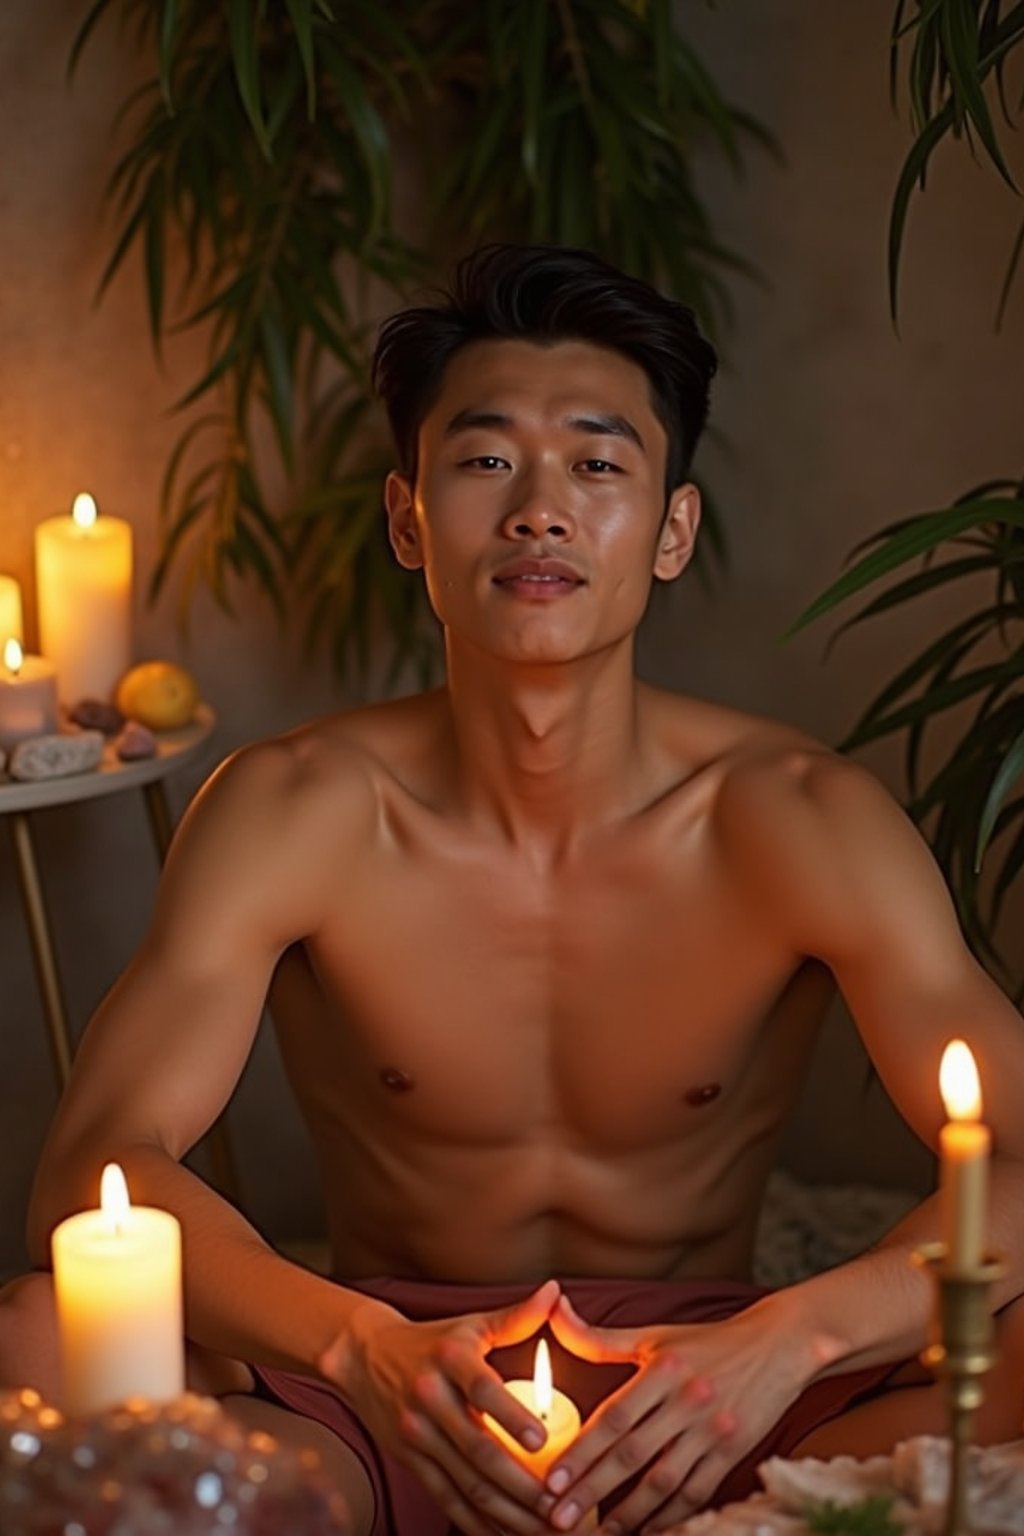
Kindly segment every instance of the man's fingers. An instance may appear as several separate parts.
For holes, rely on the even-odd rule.
[[[476,1346],[450,1338],[441,1342],[438,1349],[438,1362],[447,1379],[455,1385],[471,1408],[490,1415],[519,1443],[531,1452],[540,1449],[546,1437],[545,1427],[528,1409],[508,1392],[499,1373],[479,1357]]]
[[[571,1529],[579,1518],[649,1464],[665,1444],[666,1432],[657,1411],[670,1393],[678,1391],[679,1377],[662,1362],[645,1369],[601,1405],[573,1445],[555,1463],[547,1475],[546,1487],[560,1499],[550,1519],[557,1529]]]
[[[518,1343],[533,1336],[547,1320],[560,1293],[558,1280],[549,1279],[523,1300],[511,1306],[480,1314],[478,1319],[481,1329],[485,1352],[497,1347]]]
[[[449,1476],[429,1457],[410,1450],[404,1457],[405,1463],[415,1474],[458,1531],[466,1536],[494,1536],[499,1528],[475,1513],[463,1497]]]
[[[601,1328],[588,1323],[577,1314],[565,1295],[561,1294],[549,1318],[550,1326],[557,1340],[572,1353],[585,1360],[599,1363],[614,1361],[635,1361],[638,1357],[642,1330]]]
[[[439,1381],[435,1386],[418,1394],[423,1400],[423,1410],[405,1414],[401,1433],[411,1452],[439,1469],[460,1500],[474,1511],[476,1518],[517,1536],[542,1536],[550,1527],[530,1508],[541,1496],[541,1485],[488,1435],[469,1421],[448,1385]],[[446,1512],[455,1517],[446,1503]]]

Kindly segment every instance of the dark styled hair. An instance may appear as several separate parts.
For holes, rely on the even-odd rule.
[[[544,344],[577,339],[620,352],[642,367],[649,381],[652,406],[668,437],[665,496],[684,481],[707,415],[709,384],[717,365],[716,352],[700,332],[691,309],[620,271],[588,251],[563,247],[490,244],[457,263],[449,290],[437,293],[435,302],[400,311],[382,324],[373,360],[373,382],[385,405],[403,474],[416,478],[418,429],[439,394],[446,365],[461,348],[476,340],[514,338]]]

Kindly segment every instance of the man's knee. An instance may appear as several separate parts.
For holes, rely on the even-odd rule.
[[[47,1399],[52,1401],[57,1387],[58,1354],[55,1305],[52,1278],[49,1274],[35,1273],[13,1280],[0,1291],[0,1387],[34,1387]]]

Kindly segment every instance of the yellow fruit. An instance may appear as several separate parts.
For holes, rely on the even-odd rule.
[[[136,720],[153,730],[167,730],[184,726],[193,719],[199,700],[198,686],[193,676],[184,668],[168,661],[150,661],[136,665],[123,676],[117,686],[115,700],[117,706],[126,717]]]

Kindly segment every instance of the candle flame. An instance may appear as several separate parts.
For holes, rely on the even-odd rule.
[[[77,527],[84,530],[93,526],[97,519],[98,511],[94,498],[88,493],[83,492],[76,495],[73,502],[71,516]]]
[[[964,1040],[956,1039],[949,1042],[944,1051],[940,1067],[940,1089],[948,1117],[954,1120],[979,1120],[982,1112],[982,1103],[979,1077],[973,1055]]]
[[[131,1207],[128,1189],[123,1171],[118,1163],[110,1163],[104,1166],[101,1178],[100,1199],[100,1207],[110,1231],[120,1233],[126,1225]]]
[[[537,1345],[535,1354],[533,1384],[534,1390],[534,1402],[536,1410],[541,1419],[546,1419],[552,1409],[553,1395],[552,1373],[549,1348],[546,1339],[541,1339]]]
[[[22,647],[16,637],[10,637],[5,644],[3,654],[4,665],[8,672],[15,676],[20,673],[24,658]]]

